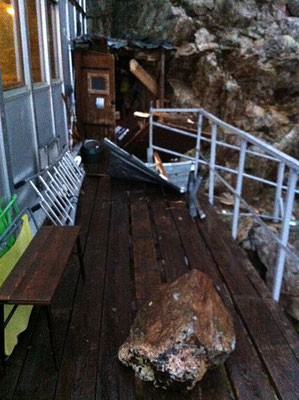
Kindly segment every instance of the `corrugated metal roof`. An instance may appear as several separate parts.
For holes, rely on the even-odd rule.
[[[166,41],[146,41],[125,39],[111,38],[107,37],[107,41],[109,48],[114,49],[118,49],[126,47],[128,48],[132,48],[149,49],[147,50],[162,48],[166,50],[173,50],[174,48],[170,42]],[[92,41],[92,37],[102,36],[99,34],[87,34],[74,39],[74,44],[81,45],[87,44]]]

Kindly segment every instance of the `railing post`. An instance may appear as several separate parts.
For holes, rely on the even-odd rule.
[[[209,201],[212,205],[213,204],[214,190],[215,170],[216,150],[217,130],[217,124],[213,123],[212,127],[211,142],[211,147],[210,162],[209,169],[210,167],[209,182]]]
[[[282,162],[280,162],[278,167],[277,182],[275,197],[274,209],[273,216],[273,222],[276,223],[278,222],[280,207],[280,201],[282,194],[282,190],[284,175],[285,168],[285,164]]]
[[[290,226],[290,222],[292,214],[295,191],[298,173],[294,169],[290,169],[288,183],[288,187],[286,195],[285,208],[281,233],[280,238],[282,245],[287,246],[288,242]],[[286,254],[285,250],[281,246],[278,251],[276,263],[276,270],[273,289],[272,294],[274,300],[278,302],[279,300],[282,282],[284,270]]]
[[[242,139],[242,141],[240,149],[240,154],[238,170],[238,175],[237,179],[236,192],[234,202],[233,222],[232,231],[232,235],[235,240],[237,237],[238,225],[240,206],[240,199],[242,191],[243,176],[245,163],[246,153],[247,142],[246,139]]]
[[[199,113],[198,122],[198,128],[196,144],[195,159],[195,179],[197,178],[198,172],[199,159],[200,151],[201,138],[202,124],[203,117],[201,113]]]
[[[147,162],[149,163],[153,162],[153,112],[152,105],[151,103],[150,110],[149,127],[149,146],[147,150]]]

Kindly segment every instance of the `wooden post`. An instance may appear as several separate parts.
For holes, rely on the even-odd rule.
[[[165,88],[165,52],[163,48],[161,51],[161,65],[159,81],[159,106],[164,109]]]
[[[148,88],[157,98],[159,94],[159,88],[155,80],[134,58],[130,62],[130,71]]]
[[[169,178],[164,167],[161,159],[158,153],[159,152],[154,152],[153,155],[156,168],[162,176],[163,175],[166,179],[167,180],[169,180]]]

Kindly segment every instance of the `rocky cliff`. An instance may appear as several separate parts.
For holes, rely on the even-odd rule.
[[[295,157],[299,157],[298,134],[298,102],[296,103],[299,85],[298,73],[299,35],[298,1],[266,0],[154,0],[148,1],[92,0],[87,13],[93,17],[93,31],[99,31],[110,36],[158,40],[170,40],[177,50],[176,55],[168,66],[167,78],[170,90],[168,94],[173,106],[197,106],[205,108],[219,117],[276,145],[282,150]]]

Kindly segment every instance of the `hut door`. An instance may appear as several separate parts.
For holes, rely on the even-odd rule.
[[[106,54],[89,51],[80,51],[80,56],[76,56],[77,73],[77,82],[76,86],[77,100],[77,111],[79,122],[79,126],[84,133],[85,138],[101,139],[107,137],[113,140],[115,128],[115,88],[114,65],[114,56],[110,54]]]

